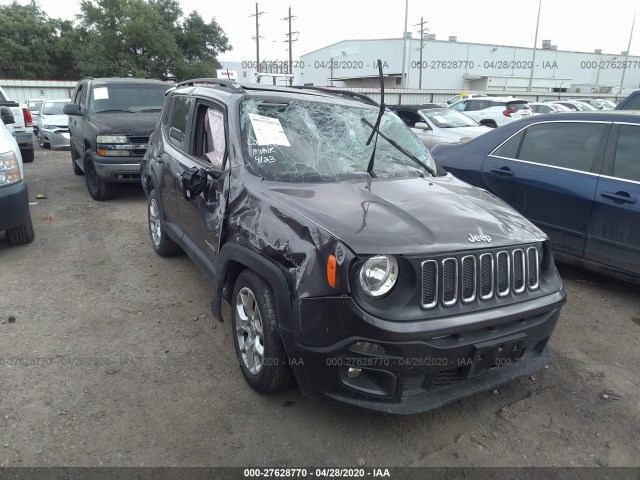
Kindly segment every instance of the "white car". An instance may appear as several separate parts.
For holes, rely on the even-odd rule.
[[[519,119],[532,116],[533,112],[525,100],[512,97],[478,97],[476,98],[464,99],[452,104],[449,108],[461,112],[475,120],[482,125],[495,128]]]
[[[46,100],[42,103],[37,123],[38,127],[37,140],[41,148],[61,149],[70,147],[70,136],[68,122],[68,116],[63,113],[63,107],[72,101],[69,99],[59,99],[57,100]]]
[[[34,239],[34,233],[29,206],[29,199],[27,185],[24,179],[24,170],[21,153],[17,141],[6,125],[14,125],[15,118],[10,108],[2,105],[2,122],[0,122],[0,231],[6,231],[6,237],[10,244],[17,245],[31,243]]]
[[[529,105],[535,115],[547,114],[548,113],[567,112],[571,111],[570,109],[561,105],[550,103],[531,102]]]

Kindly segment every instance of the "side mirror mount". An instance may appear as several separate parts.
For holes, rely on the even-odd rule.
[[[183,198],[187,201],[191,201],[201,193],[202,193],[207,183],[207,172],[201,168],[193,167],[183,173],[181,183],[182,181]]]
[[[14,116],[9,107],[3,106],[1,108],[1,117],[4,124],[7,125],[14,124],[15,122]]]
[[[80,106],[76,104],[66,104],[63,109],[63,113],[70,116],[82,116],[84,115],[82,111],[80,110]]]
[[[413,128],[425,130],[430,130],[430,129],[429,125],[425,122],[416,122]]]

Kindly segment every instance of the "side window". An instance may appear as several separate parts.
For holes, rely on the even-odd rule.
[[[419,115],[413,112],[401,111],[396,111],[397,116],[409,127],[414,127],[416,122],[423,121]]]
[[[506,158],[513,159],[519,158],[517,156],[522,140],[524,136],[524,131],[517,134],[495,150],[490,155]]]
[[[481,109],[480,105],[481,101],[474,100],[470,100],[466,102],[465,112],[466,111],[476,111]]]
[[[169,138],[169,141],[177,148],[184,150],[187,145],[187,138],[185,134],[191,105],[191,99],[186,96],[178,96],[180,95],[172,97],[172,102],[171,109],[169,113],[168,123],[166,126],[166,132]]]
[[[217,170],[228,170],[228,164],[225,160],[227,147],[226,122],[224,112],[219,108],[209,105],[203,104],[199,104],[196,109],[195,116],[195,135],[193,145],[190,153],[204,162],[209,163]]]
[[[462,101],[451,106],[452,109],[458,111],[464,111],[467,103],[468,102]]]
[[[86,97],[88,89],[87,85],[85,83],[81,88],[81,90],[79,98],[79,105],[82,111],[86,110],[85,109],[86,103]]]
[[[613,176],[618,178],[640,182],[640,126],[622,125],[619,132],[614,162]]]
[[[552,122],[533,126],[527,129],[517,156],[518,159],[546,165],[554,166],[587,172],[591,171],[593,163],[602,156],[604,134],[608,126],[607,124],[591,123],[568,123]]]

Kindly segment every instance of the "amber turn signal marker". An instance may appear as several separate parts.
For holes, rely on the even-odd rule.
[[[327,280],[329,285],[335,288],[336,284],[336,257],[333,255],[329,255],[327,263]]]

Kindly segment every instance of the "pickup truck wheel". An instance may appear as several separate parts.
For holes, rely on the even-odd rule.
[[[89,155],[86,155],[84,163],[84,169],[86,184],[89,192],[94,200],[101,201],[109,200],[115,197],[117,190],[117,184],[106,182],[101,179],[96,171],[94,163]]]
[[[34,148],[32,147],[28,149],[20,149],[22,159],[24,163],[28,163],[33,162],[34,158]]]
[[[29,244],[33,241],[35,237],[31,218],[30,216],[28,220],[24,225],[20,225],[6,231],[7,237],[10,244],[15,245]]]
[[[41,148],[50,148],[50,143],[43,140],[45,139],[40,131],[36,136],[38,143]]]
[[[178,254],[181,252],[180,246],[167,236],[166,232],[162,224],[162,216],[156,191],[152,190],[149,195],[148,210],[148,220],[149,230],[153,248],[158,255],[163,256],[170,256]]]
[[[269,284],[261,277],[249,270],[244,270],[238,277],[234,285],[233,302],[233,320],[232,324],[235,349],[242,372],[246,380],[253,389],[261,393],[268,393],[281,390],[289,385],[291,378],[291,371],[286,353],[280,336],[275,299]]]
[[[83,175],[83,170],[78,166],[77,161],[79,157],[72,145],[70,150],[72,163],[73,173],[77,175]]]

